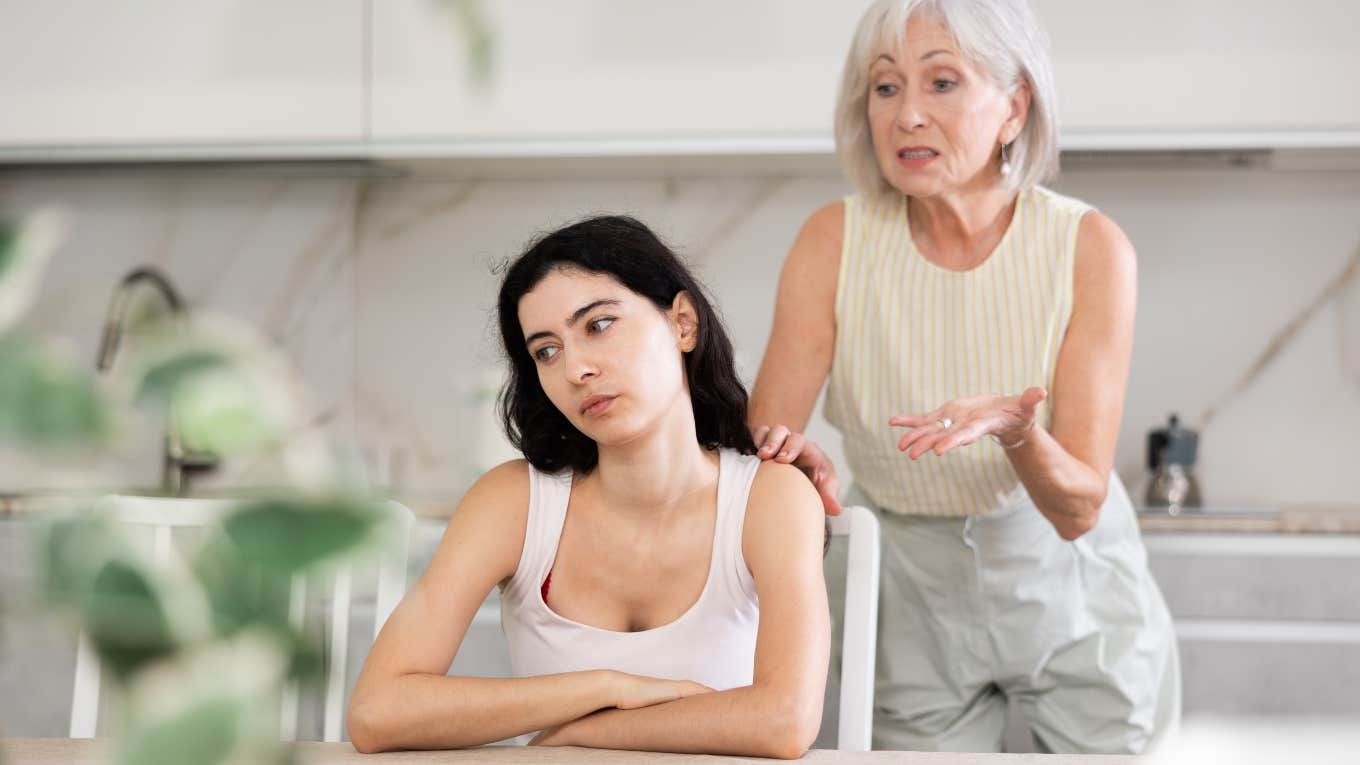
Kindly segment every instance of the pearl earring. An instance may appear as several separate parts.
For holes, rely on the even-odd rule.
[[[1001,158],[1000,172],[1002,176],[1008,176],[1012,169],[1008,155],[1009,144],[1003,144],[1001,146],[1001,150],[1000,154]]]

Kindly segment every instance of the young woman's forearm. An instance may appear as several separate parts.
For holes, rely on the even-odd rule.
[[[702,694],[648,707],[627,710],[605,709],[565,725],[559,732],[547,732],[543,743],[601,748],[692,753],[723,754],[793,759],[802,756],[812,744],[820,728],[822,695],[800,694],[781,688],[764,688],[752,685],[720,692]]]
[[[437,749],[476,746],[555,726],[612,705],[614,688],[608,671],[590,671],[522,678],[481,678],[420,674],[404,674],[352,700],[348,718],[349,734],[356,749],[364,753],[402,749]]]

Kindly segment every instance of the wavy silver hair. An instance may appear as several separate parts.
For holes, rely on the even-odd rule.
[[[845,63],[836,104],[835,137],[837,155],[847,177],[859,192],[875,196],[895,192],[884,178],[874,152],[867,114],[870,64],[884,51],[897,49],[910,18],[923,12],[939,22],[954,36],[962,54],[976,62],[1004,91],[1015,87],[1022,79],[1030,85],[1031,101],[1025,125],[1008,150],[1012,170],[1001,181],[1012,190],[1026,189],[1057,177],[1059,160],[1056,92],[1048,50],[1048,40],[1026,0],[877,0],[866,10],[857,27]]]

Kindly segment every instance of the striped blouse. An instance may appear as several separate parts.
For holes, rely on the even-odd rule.
[[[1081,217],[1092,207],[1039,187],[1020,192],[1012,221],[995,251],[977,267],[964,272],[947,270],[928,261],[914,245],[908,223],[906,196],[880,201],[859,195],[846,198],[843,246],[835,304],[836,340],[825,411],[828,420],[842,432],[848,464],[856,482],[878,506],[902,513],[954,516],[984,514],[1007,506],[1024,490],[1001,448],[989,437],[939,458],[929,454],[914,463],[895,447],[904,430],[886,424],[891,415],[924,413],[951,399],[986,393],[1014,395],[1035,384],[1051,390],[1058,355],[1071,313],[1074,250]],[[1040,424],[1049,422],[1048,400],[1040,406]]]

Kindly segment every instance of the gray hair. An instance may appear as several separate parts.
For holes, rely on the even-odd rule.
[[[1031,102],[1025,125],[1009,148],[1010,173],[1001,182],[1012,190],[1027,189],[1056,177],[1059,161],[1056,93],[1048,50],[1048,40],[1026,0],[877,0],[866,10],[857,27],[842,74],[835,115],[836,152],[846,175],[859,192],[875,196],[895,191],[884,178],[875,155],[867,115],[870,64],[881,52],[897,48],[911,16],[926,12],[954,36],[962,54],[979,64],[998,86],[1009,91],[1023,79],[1030,86]]]

